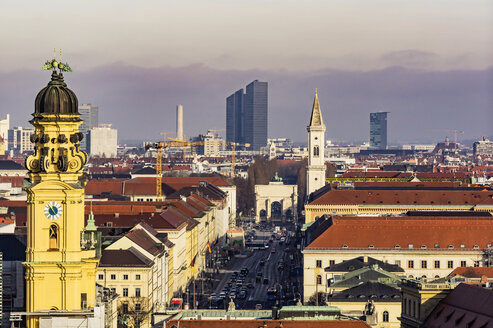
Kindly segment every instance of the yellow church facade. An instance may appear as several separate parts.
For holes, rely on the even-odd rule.
[[[26,167],[29,171],[30,185],[26,188],[27,196],[27,241],[25,269],[26,289],[26,310],[29,314],[27,320],[28,327],[38,327],[40,319],[50,311],[62,311],[67,314],[88,312],[95,306],[96,294],[96,273],[98,262],[96,254],[99,237],[95,227],[84,230],[84,191],[83,168],[88,156],[78,148],[83,136],[77,129],[82,122],[79,117],[77,98],[64,81],[63,74],[54,70],[50,81],[47,86],[40,91],[35,102],[35,112],[30,122],[35,128],[35,133],[30,137],[35,146],[34,154],[26,158]]]

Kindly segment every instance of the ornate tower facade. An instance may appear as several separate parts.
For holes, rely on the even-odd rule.
[[[35,133],[30,137],[35,146],[34,153],[26,158],[26,167],[29,172],[30,184],[27,188],[27,241],[25,269],[26,289],[26,312],[55,311],[83,311],[94,307],[96,295],[96,269],[98,262],[95,249],[98,243],[98,234],[94,230],[84,231],[84,193],[83,168],[87,160],[87,154],[79,149],[79,143],[84,136],[79,131],[80,120],[78,110],[78,101],[74,92],[67,88],[63,75],[54,69],[49,84],[39,92],[35,101],[35,111],[30,122],[35,128]],[[28,316],[28,327],[37,327],[39,324],[38,315]]]
[[[307,126],[308,136],[308,147],[309,153],[307,171],[307,179],[306,184],[307,188],[306,192],[306,196],[309,197],[311,193],[321,188],[325,185],[325,174],[326,170],[324,158],[325,136],[325,132],[326,128],[324,124],[320,108],[317,91],[316,91],[312,109],[310,121],[309,125]]]

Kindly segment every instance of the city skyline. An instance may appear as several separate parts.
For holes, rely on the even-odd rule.
[[[215,0],[206,5],[188,1],[172,4],[153,2],[137,8],[130,2],[97,2],[97,12],[88,4],[63,4],[56,0],[48,7],[33,1],[21,6],[12,0],[0,4],[3,31],[16,30],[2,35],[4,47],[0,60],[9,64],[0,66],[0,118],[11,113],[11,126],[25,126],[33,107],[32,96],[45,81],[39,66],[53,55],[53,47],[62,48],[63,60],[70,63],[75,72],[65,76],[83,103],[92,103],[101,108],[101,122],[108,122],[121,131],[121,139],[159,139],[162,131],[174,131],[175,105],[184,104],[184,133],[189,136],[205,133],[209,129],[225,129],[224,98],[230,94],[234,85],[244,85],[254,79],[270,82],[268,138],[287,137],[298,142],[306,142],[303,118],[309,113],[314,89],[318,88],[322,109],[327,120],[327,139],[354,141],[368,140],[367,114],[377,111],[392,111],[392,122],[389,126],[389,144],[404,142],[436,142],[445,138],[446,134],[431,131],[438,129],[456,129],[464,131],[463,139],[475,139],[493,134],[493,100],[491,96],[493,69],[493,6],[489,1],[457,2],[428,2],[403,1],[398,4],[385,0],[367,3],[363,0],[326,2],[273,1],[252,6]],[[47,42],[45,37],[46,31],[57,31],[55,40]],[[52,19],[53,8],[57,8],[57,20]],[[237,33],[237,38],[230,37],[231,33]]]

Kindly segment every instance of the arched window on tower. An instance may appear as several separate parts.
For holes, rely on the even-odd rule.
[[[314,146],[313,151],[314,158],[315,157],[319,157],[319,146]]]
[[[383,322],[389,322],[389,313],[388,311],[384,311],[383,314]]]
[[[49,228],[49,249],[58,249],[58,228],[55,224],[51,224]]]
[[[317,275],[316,279],[316,283],[318,284],[322,284],[322,279],[321,275]]]

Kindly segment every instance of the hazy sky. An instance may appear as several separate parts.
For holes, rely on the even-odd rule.
[[[280,137],[286,130],[277,126],[275,119],[280,115],[289,120],[291,138],[305,140],[304,125],[297,130],[300,121],[306,124],[306,113],[301,114],[300,106],[311,107],[312,87],[319,87],[324,117],[339,108],[365,116],[351,129],[338,132],[336,138],[347,139],[367,138],[368,112],[385,109],[394,113],[389,120],[396,132],[405,131],[405,139],[411,139],[417,131],[406,131],[405,123],[395,119],[400,115],[445,110],[436,106],[444,102],[457,116],[446,115],[446,121],[435,126],[464,129],[460,126],[471,111],[492,124],[493,101],[490,95],[493,88],[493,2],[489,0],[330,0],[285,0],[129,1],[38,1],[0,0],[0,115],[12,114],[13,125],[25,124],[29,117],[20,116],[32,112],[33,97],[46,82],[47,74],[38,70],[44,61],[52,56],[54,47],[63,49],[63,60],[69,61],[74,71],[67,79],[81,101],[100,104],[102,120],[113,122],[124,138],[149,138],[157,130],[173,130],[174,106],[178,103],[190,104],[185,108],[186,130],[189,135],[204,132],[208,128],[223,128],[225,119],[225,97],[256,78],[269,81],[269,136]],[[152,96],[145,101],[139,101],[144,85],[151,85]],[[134,117],[134,106],[141,104],[149,117]],[[437,94],[422,96],[422,85],[430,84]],[[386,68],[401,66],[407,71],[394,81],[395,72]],[[389,79],[410,88],[396,93]],[[166,127],[157,126],[152,117],[163,115]],[[205,121],[193,120],[205,109],[209,114]],[[476,132],[471,124],[466,135],[473,136],[493,130]],[[360,82],[363,76],[373,76],[367,84]],[[130,132],[128,120],[136,120],[134,129]],[[373,93],[371,85],[380,86],[382,90]],[[300,112],[300,117],[283,114]],[[426,72],[436,72],[432,80]],[[333,115],[344,121],[344,114]],[[448,79],[451,71],[456,83]],[[489,130],[486,124],[480,130]],[[307,105],[299,102],[306,99]]]

